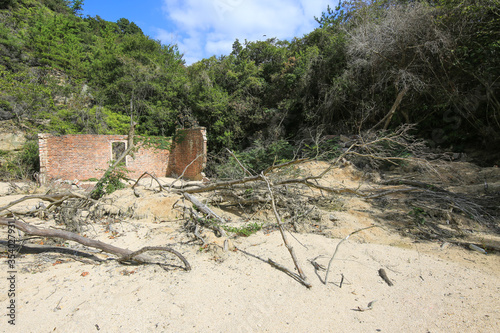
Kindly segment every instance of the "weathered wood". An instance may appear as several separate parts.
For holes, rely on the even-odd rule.
[[[223,218],[219,216],[208,207],[191,194],[187,193],[183,193],[184,197],[188,200],[202,212],[208,216],[214,217],[217,220],[221,223],[226,223],[226,222]],[[222,237],[227,237],[227,235],[223,228],[219,226],[216,226],[216,228],[219,233]]]
[[[271,188],[271,184],[268,178],[264,175],[263,171],[260,176],[266,183],[268,188],[269,193],[271,197],[271,201],[273,210],[278,226],[280,232],[285,246],[289,252],[291,256],[300,278],[300,282],[306,286],[311,289],[312,285],[308,280],[299,263],[294,250],[290,243],[288,241],[283,224],[280,216],[277,210],[272,189]],[[293,275],[294,273],[287,270],[285,267],[281,266],[280,269]],[[268,262],[274,266],[279,267],[276,263],[269,259]]]
[[[390,286],[393,286],[393,282],[388,278],[386,271],[382,268],[378,271],[380,277]]]
[[[185,265],[185,270],[190,270],[191,268],[186,259],[179,252],[167,247],[145,247],[137,251],[132,251],[128,249],[120,248],[100,241],[87,238],[72,232],[56,229],[42,229],[15,219],[1,218],[0,216],[0,225],[9,226],[14,226],[16,229],[20,230],[29,235],[53,238],[59,238],[71,241],[74,241],[83,245],[99,249],[107,253],[110,253],[119,256],[118,261],[128,261],[135,257],[136,261],[144,263],[148,260],[143,257],[139,257],[139,255],[146,251],[159,250],[172,253],[178,257]]]
[[[17,200],[13,201],[6,205],[2,207],[0,207],[0,211],[6,210],[7,209],[21,202],[32,199],[40,199],[46,201],[53,202],[57,202],[66,197],[67,198],[74,198],[87,199],[85,196],[77,193],[71,192],[63,192],[65,193],[61,193],[49,195],[33,195],[25,196]]]

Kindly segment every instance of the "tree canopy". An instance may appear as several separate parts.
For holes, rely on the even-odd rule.
[[[317,19],[318,27],[306,35],[289,41],[272,38],[262,41],[234,41],[231,54],[204,59],[187,67],[176,45],[165,45],[144,35],[137,25],[125,18],[110,22],[98,17],[80,17],[84,1],[46,0],[2,0],[0,6],[0,109],[36,130],[60,133],[125,133],[131,117],[138,123],[137,133],[148,135],[171,135],[177,127],[206,126],[211,150],[224,148],[243,149],[253,144],[298,139],[320,128],[327,134],[351,133],[363,130],[389,130],[406,123],[417,124],[417,133],[431,145],[452,146],[458,150],[471,143],[494,150],[500,139],[500,0],[435,0],[419,1],[399,0],[341,1],[336,8],[328,7]]]

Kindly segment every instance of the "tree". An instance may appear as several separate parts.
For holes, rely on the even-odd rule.
[[[452,54],[447,60],[445,65],[449,72],[449,79],[452,84],[446,95],[453,113],[467,120],[464,124],[477,140],[481,140],[485,146],[497,147],[500,140],[500,86],[499,82],[500,76],[500,0],[465,1],[447,0],[434,1],[436,7],[444,14],[438,17],[438,23],[446,27],[453,38],[453,45]],[[458,136],[463,138],[463,131]]]
[[[142,36],[142,31],[134,22],[130,22],[128,19],[124,18],[120,18],[117,22],[117,24],[120,30],[123,34],[141,34]]]
[[[73,0],[75,1],[71,1],[71,7],[70,7],[73,14],[76,15],[80,16],[82,14],[80,14],[83,9],[83,5],[84,1],[82,0]]]
[[[16,5],[17,1],[18,0],[0,0],[0,9],[7,9]]]

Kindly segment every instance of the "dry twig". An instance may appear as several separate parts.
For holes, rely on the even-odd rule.
[[[360,229],[357,230],[351,233],[343,239],[338,243],[332,256],[329,262],[325,277],[324,284],[326,285],[328,282],[328,277],[330,270],[331,265],[336,255],[341,244],[345,241],[351,236],[359,232],[372,228],[376,227],[378,226],[373,225],[371,226]]]
[[[160,190],[166,190],[166,189],[157,178],[153,175],[152,175],[148,172],[144,172],[136,181],[131,188],[134,189],[135,187],[139,182],[145,175],[148,175],[158,183]]]

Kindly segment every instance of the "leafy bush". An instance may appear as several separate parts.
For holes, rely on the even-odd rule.
[[[120,189],[125,188],[125,184],[121,181],[129,178],[126,175],[128,171],[122,166],[118,166],[113,169],[106,171],[102,178],[98,182],[95,186],[90,195],[91,198],[97,200],[103,197],[104,195],[113,193],[115,191]]]
[[[342,152],[338,144],[338,139],[329,139],[319,142],[320,143],[305,144],[305,146],[302,150],[303,157],[312,158],[316,158],[322,160],[331,160],[339,156]]]
[[[267,145],[260,141],[256,141],[252,147],[244,151],[234,153],[238,159],[248,170],[256,175],[270,166],[286,162],[292,160],[294,157],[294,148],[287,140],[278,140]],[[228,157],[228,160],[213,166],[217,175],[222,178],[234,178],[242,176],[243,172],[237,162],[232,157]]]
[[[28,179],[32,178],[34,174],[40,170],[39,157],[38,142],[35,140],[30,140],[25,143],[20,153],[11,157],[8,152],[2,151],[1,155],[6,156],[7,161],[1,168],[1,177],[5,179]]]

